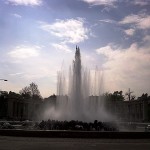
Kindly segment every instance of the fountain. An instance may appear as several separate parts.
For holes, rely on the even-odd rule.
[[[69,69],[69,75],[68,79],[67,79],[63,69],[62,70],[58,72],[57,91],[57,95],[56,106],[55,108],[51,108],[48,112],[49,118],[60,120],[74,120],[91,121],[96,120],[107,121],[111,121],[115,118],[107,112],[105,108],[105,101],[101,95],[102,93],[102,86],[103,76],[101,72],[96,69],[94,73],[94,76],[88,69],[83,67],[81,63],[81,56],[79,47],[76,47],[75,58],[72,65]]]

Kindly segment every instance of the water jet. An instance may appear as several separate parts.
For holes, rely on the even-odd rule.
[[[65,70],[58,71],[57,84],[57,97],[56,104],[55,108],[52,108],[46,113],[47,119],[49,118],[57,120],[74,120],[91,121],[95,120],[106,121],[114,121],[114,117],[115,118],[112,114],[108,113],[105,107],[105,100],[103,96],[101,95],[102,93],[102,84],[103,76],[101,72],[97,69],[94,71],[94,76],[89,69],[82,67],[80,48],[76,46],[75,58],[73,61],[72,65],[69,69],[69,74],[68,79],[64,71]]]

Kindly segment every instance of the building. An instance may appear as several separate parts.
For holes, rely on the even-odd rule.
[[[116,102],[114,106],[116,107],[115,110],[115,112],[116,116],[120,117],[120,120],[130,122],[150,122],[150,99],[148,100],[135,100],[119,102]]]
[[[10,93],[1,93],[0,98],[0,119],[15,120],[41,120],[44,110],[49,108],[52,106],[56,106],[56,102],[57,96],[53,95],[47,98],[43,101],[40,99],[25,98],[20,95],[13,92],[8,92]],[[106,101],[105,105],[106,111],[116,116],[120,121],[131,122],[150,122],[150,97],[143,97],[145,96],[141,97],[136,100],[125,101],[121,100],[117,100],[113,99],[113,100]],[[92,106],[93,104],[92,100],[97,101],[97,96],[91,96],[90,98],[91,102]]]
[[[4,111],[0,111],[0,119],[15,120],[31,120],[38,119],[40,116],[40,108],[42,103],[41,99],[39,99],[25,98],[20,95],[13,92],[8,92],[10,93],[1,93],[0,98],[0,108]]]

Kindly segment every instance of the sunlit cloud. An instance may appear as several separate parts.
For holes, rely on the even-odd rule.
[[[109,19],[102,19],[104,20],[99,20],[100,22],[109,23],[116,23],[116,21]]]
[[[135,89],[132,90],[135,90],[137,95],[141,94],[143,92],[149,92],[148,89],[150,88],[149,84],[149,80],[150,72],[148,68],[150,68],[150,49],[147,47],[140,47],[135,43],[133,43],[130,47],[125,49],[119,48],[114,48],[113,46],[109,45],[100,48],[96,50],[97,54],[105,56],[107,58],[104,64],[103,63],[103,67],[105,71],[106,85],[109,90],[120,89],[124,90],[125,91],[130,87]]]
[[[102,5],[109,6],[113,6],[116,1],[117,3],[117,0],[81,0],[88,3],[92,5]]]
[[[35,57],[39,56],[39,47],[37,46],[28,46],[20,45],[22,46],[18,46],[16,47],[8,53],[9,56],[13,58],[22,59],[26,59],[31,57]]]
[[[134,35],[135,31],[134,29],[126,29],[128,30],[124,30],[124,31],[127,35],[132,36]]]
[[[150,29],[150,15],[148,15],[144,13],[142,14],[136,15],[132,14],[127,16],[120,21],[119,23],[122,24],[133,24],[136,28],[141,29]]]
[[[130,2],[133,3],[131,4],[142,6],[150,5],[149,1],[150,2],[149,0],[135,0]]]
[[[38,6],[42,4],[42,0],[8,0],[6,1],[9,5],[9,3],[15,5],[19,5],[32,6]]]
[[[113,57],[118,55],[119,52],[120,54],[120,50],[115,51],[117,50],[112,50],[114,49],[110,46],[112,45],[108,45],[104,47],[102,47],[100,48],[95,51],[99,54],[103,54],[103,55],[108,57],[109,58],[113,58]]]
[[[61,43],[60,44],[54,43],[51,45],[57,50],[58,50],[66,52],[72,52],[70,48],[65,44]]]
[[[77,43],[82,42],[87,39],[88,39],[88,35],[89,31],[84,25],[84,20],[80,18],[81,19],[74,19],[60,20],[56,20],[56,22],[51,24],[49,24],[45,22],[41,22],[40,28],[44,30],[45,31],[49,32],[50,34],[55,36],[61,39],[63,42],[68,43]]]

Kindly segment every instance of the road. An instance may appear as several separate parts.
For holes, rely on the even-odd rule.
[[[42,138],[22,137],[14,137],[4,136],[0,136],[0,150],[135,150],[150,150],[150,139],[81,139],[63,138]]]

